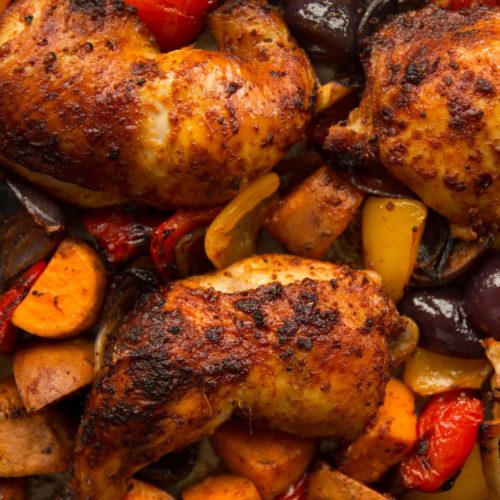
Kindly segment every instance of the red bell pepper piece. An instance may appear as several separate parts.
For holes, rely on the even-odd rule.
[[[22,301],[38,278],[42,273],[46,266],[45,261],[40,261],[32,266],[19,277],[11,288],[0,297],[0,353],[5,354],[9,354],[13,350],[17,336],[17,328],[12,324],[11,319],[13,313],[15,309]]]
[[[205,15],[211,7],[215,5],[215,0],[125,0],[125,3],[137,8],[137,14],[148,28],[155,38],[161,50],[166,51],[177,49],[192,42],[202,29]]]
[[[431,493],[438,492],[443,485],[457,474],[471,452],[476,441],[478,432],[483,416],[483,402],[474,395],[473,391],[458,389],[434,396],[425,407],[418,419],[417,426],[417,442],[412,452],[404,458],[399,467],[399,473],[405,486],[409,488]]]
[[[158,215],[137,212],[121,207],[114,207],[87,211],[82,217],[82,221],[87,230],[96,238],[99,246],[105,250],[107,260],[112,264],[118,264],[147,253],[149,248],[149,239],[154,230],[164,219]]]
[[[176,274],[175,256],[174,252],[176,243],[185,235],[211,223],[221,210],[221,206],[208,209],[178,209],[175,214],[160,225],[154,232],[151,237],[151,241],[150,250],[152,259],[160,276],[167,280],[172,278]]]
[[[308,475],[306,472],[295,484],[291,485],[287,491],[275,497],[275,500],[305,500],[307,491],[308,481]]]

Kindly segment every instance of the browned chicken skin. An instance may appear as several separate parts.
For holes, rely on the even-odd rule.
[[[168,452],[180,449],[210,433],[236,411],[270,427],[309,437],[327,436],[351,441],[361,434],[381,403],[389,374],[388,338],[401,327],[401,321],[394,306],[367,273],[291,256],[253,256],[215,275],[175,283],[144,299],[121,328],[114,346],[112,360],[99,375],[89,399],[78,436],[75,470],[75,492],[78,497],[104,500],[119,499],[129,477],[137,470]],[[239,292],[216,291],[212,286],[229,291],[239,288]],[[269,284],[252,289],[257,282]],[[247,271],[255,271],[246,279]]]
[[[209,23],[222,52],[213,52],[191,48],[160,54],[147,31],[131,10],[118,0],[18,0],[0,16],[0,152],[7,166],[36,183],[46,186],[59,196],[82,205],[104,205],[130,198],[160,207],[216,205],[228,200],[245,184],[270,170],[301,136],[313,110],[317,88],[316,76],[308,59],[292,38],[279,15],[260,0],[230,1],[209,16]]]
[[[332,154],[334,163],[343,162],[357,168],[368,162],[380,160],[387,170],[418,194],[428,206],[457,223],[469,225],[488,231],[497,229],[500,221],[500,9],[481,8],[456,12],[428,8],[399,16],[380,30],[370,42],[365,58],[367,85],[360,107],[352,112],[347,123],[331,127],[325,146]]]

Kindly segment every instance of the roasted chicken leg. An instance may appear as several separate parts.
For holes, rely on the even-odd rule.
[[[419,195],[427,205],[456,223],[473,226],[479,230],[488,231],[498,229],[500,220],[500,10],[483,8],[471,9],[455,12],[428,8],[399,16],[380,29],[370,41],[364,58],[367,84],[360,107],[352,112],[346,124],[331,126],[325,145],[335,165],[342,164],[350,168],[362,168],[367,162],[380,161],[388,171]]]
[[[382,402],[390,368],[387,341],[402,325],[394,306],[369,274],[330,264],[281,255],[252,257],[214,275],[174,283],[144,299],[121,327],[109,363],[98,376],[87,404],[77,440],[74,488],[76,496],[83,499],[116,500],[123,493],[127,480],[134,472],[170,451],[178,450],[210,433],[235,411],[267,426],[304,436],[328,436],[352,442],[365,428]]]
[[[130,8],[117,0],[17,0],[0,16],[0,151],[4,165],[61,197],[81,205],[105,205],[128,199],[163,207],[216,205],[233,197],[242,186],[271,169],[301,136],[313,110],[317,87],[316,77],[308,58],[292,38],[279,15],[260,0],[231,0],[209,16],[209,24],[222,52],[213,52],[191,48],[160,54],[147,31]]]

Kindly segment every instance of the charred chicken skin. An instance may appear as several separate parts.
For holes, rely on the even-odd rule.
[[[392,333],[400,329],[401,321],[394,306],[369,274],[344,267],[281,255],[252,257],[214,275],[177,282],[145,298],[123,324],[114,345],[110,362],[102,369],[89,398],[79,432],[76,454],[74,492],[77,498],[108,500],[120,498],[129,477],[140,468],[173,450],[178,450],[212,432],[235,411],[267,426],[304,436],[330,436],[349,442],[361,434],[382,402],[390,368],[387,342]]]
[[[500,73],[498,65],[500,58],[500,10],[483,8],[471,9],[455,12],[428,8],[399,16],[376,33],[369,43],[364,60],[367,78],[367,85],[360,107],[352,112],[346,124],[333,125],[324,145],[332,155],[332,161],[360,169],[367,162],[380,161],[389,172],[408,186],[429,206],[456,223],[487,230],[498,228],[500,221]]]
[[[216,205],[233,197],[242,186],[271,169],[301,136],[313,110],[317,88],[316,78],[309,60],[290,35],[280,16],[260,0],[230,1],[209,16],[209,24],[222,52],[200,50],[190,47],[164,54],[160,53],[147,31],[130,8],[116,0],[18,0],[0,16],[0,151],[4,165],[61,197],[81,205],[106,205],[129,199],[163,207]]]

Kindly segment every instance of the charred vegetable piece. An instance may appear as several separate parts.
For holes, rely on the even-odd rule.
[[[231,472],[249,479],[254,483],[264,500],[272,499],[277,495],[282,493],[302,476],[314,456],[315,444],[312,439],[305,439],[282,432],[268,429],[250,428],[248,422],[241,420],[233,420],[219,427],[213,435],[212,440],[216,452]]]
[[[24,211],[20,213],[15,213],[4,219],[0,225],[0,289],[4,289],[6,285],[10,285],[15,278],[31,266],[42,260],[48,259],[56,248],[60,240],[58,236],[48,236],[44,230],[37,225],[29,214]]]
[[[202,274],[214,269],[205,252],[205,247],[204,245],[207,228],[203,227],[184,235],[176,244],[174,253],[176,266],[179,277],[185,277]]]
[[[167,454],[159,460],[147,466],[139,471],[135,476],[143,480],[152,482],[171,483],[177,482],[186,477],[195,467],[198,456],[198,447],[191,445],[178,452]]]
[[[36,411],[92,383],[94,376],[94,367],[93,344],[90,340],[75,339],[58,342],[36,339],[18,349],[14,355],[13,370],[17,386],[25,407],[28,412]]]
[[[500,420],[500,342],[491,338],[484,341],[485,351],[487,357],[490,361],[494,369],[494,374],[491,380],[491,386],[493,394],[493,414],[495,418]]]
[[[416,261],[419,245],[424,229],[427,211],[426,207],[419,201],[407,199],[369,197],[363,206],[362,235],[366,269],[373,269],[381,275],[384,287],[391,298],[396,302],[402,298],[404,290],[408,283]]]
[[[174,500],[174,498],[164,491],[154,486],[144,482],[134,479],[130,483],[127,494],[123,498],[122,500]]]
[[[81,333],[94,324],[97,319],[103,298],[106,284],[106,273],[102,262],[94,250],[84,243],[73,239],[66,239],[60,245],[44,271],[36,281],[28,294],[15,310],[12,319],[13,324],[35,335],[43,337],[59,338],[73,336]]]
[[[276,496],[274,500],[306,500],[306,496],[308,481],[308,474],[306,473],[294,484],[289,487],[287,491],[277,496]]]
[[[356,499],[371,500],[387,500],[384,496],[366,486],[362,483],[345,475],[339,471],[331,469],[327,464],[320,463],[310,475],[308,492],[306,496],[307,500],[352,500]]]
[[[23,478],[2,478],[0,481],[0,499],[5,500],[25,500],[25,482]],[[0,7],[0,13],[1,11],[1,5]]]
[[[162,51],[168,51],[180,48],[192,42],[202,29],[204,21],[204,16],[208,11],[217,2],[209,0],[125,0],[125,3],[136,8],[138,15],[154,36],[159,46]]]
[[[426,492],[437,492],[451,479],[458,473],[473,449],[483,415],[483,404],[471,391],[455,390],[433,397],[425,407],[418,419],[417,426],[418,441],[412,453],[403,459],[399,467],[399,472],[405,485],[412,489],[416,489]]]
[[[350,445],[342,461],[340,471],[355,479],[364,482],[373,482],[379,480],[386,471],[393,465],[399,462],[412,448],[416,440],[416,427],[417,419],[415,413],[415,405],[413,393],[399,380],[392,378],[386,388],[385,399],[369,429],[356,441]]]
[[[478,445],[476,444],[466,461],[457,478],[449,490],[438,493],[425,493],[415,490],[403,496],[403,500],[497,500],[489,498],[486,484],[482,469],[481,458]]]
[[[69,438],[68,427],[65,419],[60,413],[50,410],[45,410],[27,415],[13,379],[7,379],[0,382],[0,477],[16,477],[40,474],[47,474],[64,471],[69,464],[69,459],[72,447]]]
[[[479,438],[482,461],[484,476],[487,484],[490,500],[496,500],[500,499],[500,419],[493,421],[486,421],[481,425],[479,433]]]
[[[182,495],[182,500],[232,500],[236,499],[241,500],[262,500],[255,485],[246,478],[229,475],[220,475],[218,476],[212,476],[207,478],[201,482],[187,488]]]
[[[37,224],[42,227],[49,233],[59,232],[65,230],[66,218],[63,212],[57,203],[44,193],[40,191],[35,187],[19,179],[14,180],[10,179],[7,183],[17,197],[20,202],[31,215]]]
[[[330,62],[335,62],[345,65],[360,72],[357,50],[357,38],[356,33],[364,5],[364,1],[358,0],[351,2],[344,0],[333,2],[325,0],[293,0],[286,6],[284,16],[287,24],[294,35],[302,44],[313,58],[320,59],[326,59]]]
[[[116,275],[108,291],[96,329],[97,333],[94,350],[95,358],[95,368],[98,372],[106,362],[109,355],[114,341],[114,337],[126,314],[131,311],[141,294],[152,291],[160,286],[160,281],[154,270],[152,262],[146,258],[141,258],[124,271]]]
[[[172,279],[177,274],[177,267],[175,259],[175,249],[178,242],[186,235],[202,227],[208,226],[220,212],[220,206],[208,209],[180,209],[170,218],[165,221],[156,229],[152,235],[150,248],[151,256],[158,272],[165,280]]]
[[[349,178],[335,172],[331,168],[324,166],[317,170],[276,205],[273,209],[265,224],[266,229],[293,254],[313,258],[321,258],[336,239],[346,228],[363,200],[363,194],[350,183]]]
[[[413,391],[423,396],[432,395],[455,388],[474,389],[479,389],[491,372],[491,367],[487,360],[478,360],[449,357],[429,351],[423,348],[417,348],[416,352],[405,362],[404,381]]]
[[[151,234],[163,219],[157,215],[147,213],[121,207],[87,210],[82,217],[82,222],[87,230],[95,237],[99,245],[105,252],[108,261],[112,264],[118,264],[132,259],[148,252]]]
[[[482,346],[480,333],[470,322],[465,311],[461,290],[457,287],[448,286],[440,288],[425,290],[413,290],[407,293],[399,304],[398,309],[416,322],[419,327],[420,335],[420,344],[427,349],[444,355],[476,359],[484,357],[484,350]]]
[[[465,302],[465,309],[471,321],[489,335],[494,337],[500,340],[500,252],[496,252],[490,256],[474,271],[466,287]]]
[[[216,268],[220,269],[255,253],[257,234],[263,223],[269,207],[270,199],[277,190],[280,183],[279,177],[272,172],[260,178],[251,184],[242,191],[225,207],[208,228],[205,240],[205,250],[208,257]]]
[[[0,297],[0,353],[5,354],[9,354],[13,350],[17,336],[17,330],[11,320],[14,312],[16,308],[23,300],[33,284],[34,284],[46,267],[45,261],[40,261],[29,268],[16,282],[9,290]]]

